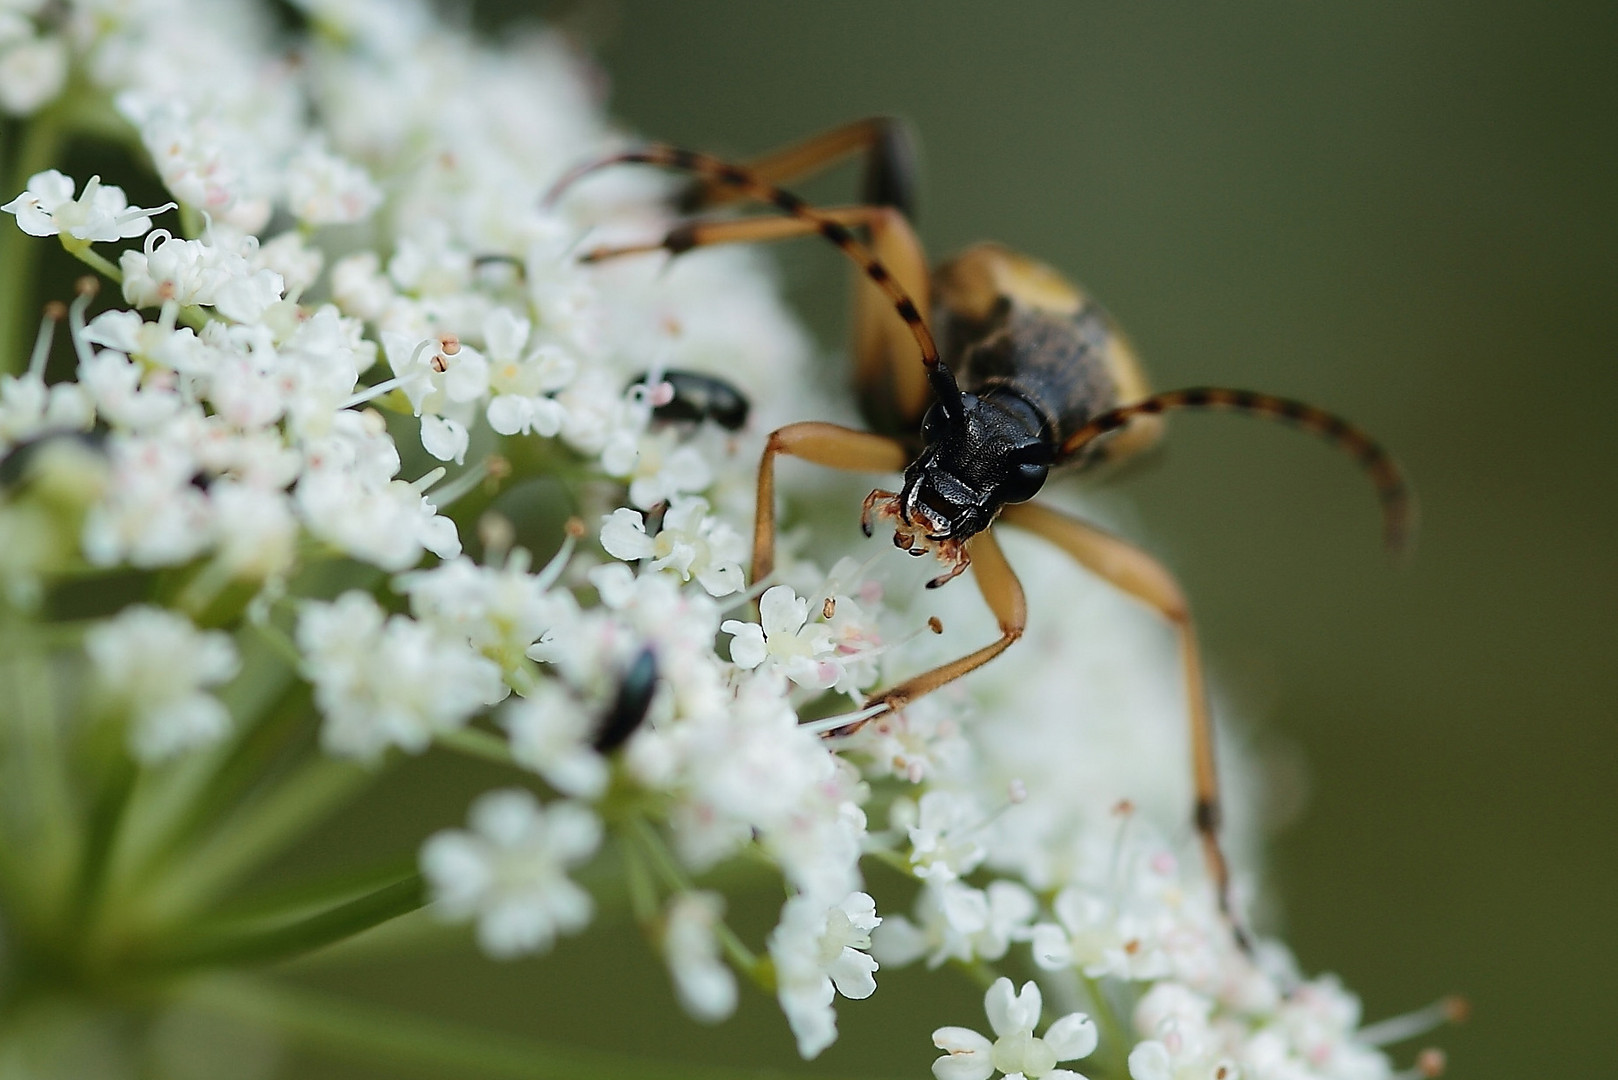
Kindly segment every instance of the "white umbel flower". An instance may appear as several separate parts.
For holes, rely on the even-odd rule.
[[[473,803],[469,813],[470,830],[444,830],[426,840],[419,859],[440,916],[449,921],[476,920],[479,945],[491,956],[504,959],[548,950],[558,935],[575,933],[587,926],[594,908],[589,894],[566,876],[567,870],[587,860],[601,844],[601,823],[594,813],[579,804],[564,801],[542,806],[530,792],[520,789],[503,789],[484,794]]]
[[[537,773],[559,791],[577,797],[594,799],[605,791],[609,777],[606,760],[590,744],[600,720],[554,680],[544,680],[526,697],[512,700],[502,711],[500,722],[509,732],[512,758],[516,763]]]
[[[941,884],[932,881],[918,896],[916,907],[917,923],[901,915],[887,917],[873,936],[873,955],[883,963],[899,967],[925,956],[929,968],[935,968],[947,961],[1001,960],[1013,942],[1026,941],[1031,934],[1030,924],[1038,911],[1038,900],[1029,890],[1014,881],[996,880],[981,891],[956,880]]]
[[[240,667],[235,643],[222,631],[199,631],[184,615],[139,604],[125,609],[118,616],[89,630],[84,644],[98,682],[110,698],[127,710],[129,722],[127,741],[131,753],[138,760],[151,765],[189,749],[217,741],[229,731],[230,717],[223,703],[203,689],[229,680]]]
[[[0,208],[16,216],[18,227],[30,235],[43,237],[65,233],[80,241],[113,241],[143,235],[151,226],[151,216],[174,207],[172,202],[153,208],[130,207],[122,189],[112,185],[101,185],[99,175],[89,179],[77,200],[73,196],[76,181],[53,168],[30,176],[24,192]]]
[[[977,838],[983,817],[971,799],[956,793],[942,790],[932,790],[923,795],[914,807],[914,814],[900,813],[900,807],[910,807],[909,802],[897,803],[895,809],[896,824],[906,825],[911,844],[910,863],[915,877],[940,884],[951,882],[972,871],[984,860],[986,853]]]
[[[280,274],[269,268],[255,268],[249,257],[258,254],[258,240],[250,236],[231,238],[222,233],[195,240],[178,239],[159,229],[146,238],[141,251],[127,250],[120,257],[125,300],[138,307],[157,306],[171,300],[182,305],[206,305],[239,322],[255,322],[284,295],[285,284]]]
[[[776,973],[778,999],[805,1059],[813,1058],[836,1039],[836,1022],[832,1004],[834,991],[852,999],[865,999],[875,992],[878,962],[869,955],[871,932],[883,920],[875,914],[875,901],[866,893],[856,891],[831,908],[810,896],[798,895],[786,901],[779,924],[770,935],[769,946]]]
[[[622,507],[602,520],[601,545],[616,558],[632,561],[647,560],[652,571],[669,570],[686,582],[695,577],[709,594],[718,598],[741,590],[745,580],[741,563],[747,555],[747,543],[734,527],[709,514],[709,503],[700,497],[674,496],[657,535],[648,535],[641,512]]]
[[[0,375],[0,450],[51,432],[89,429],[94,419],[93,404],[84,390],[75,383],[58,383],[49,385],[37,374],[30,373],[20,376]]]
[[[808,599],[797,597],[791,587],[779,584],[766,591],[760,601],[760,624],[727,619],[719,629],[733,635],[730,658],[740,667],[753,670],[768,661],[773,668],[802,687],[828,688],[838,681],[843,668],[836,658],[830,630],[821,622],[809,622]]]
[[[1010,979],[999,978],[985,995],[985,1008],[996,1039],[991,1041],[974,1030],[960,1027],[943,1027],[933,1033],[934,1044],[947,1055],[934,1061],[932,1069],[937,1080],[988,1080],[997,1071],[1015,1080],[1082,1080],[1081,1074],[1056,1067],[1058,1063],[1088,1056],[1098,1046],[1098,1029],[1086,1014],[1070,1013],[1052,1023],[1042,1038],[1033,1034],[1042,1010],[1042,996],[1035,982],[1027,982],[1015,993]]]
[[[570,621],[577,609],[572,594],[548,590],[546,578],[552,575],[550,569],[538,574],[529,572],[530,559],[526,550],[513,551],[502,567],[480,566],[463,556],[449,559],[430,569],[410,572],[395,579],[395,589],[410,595],[413,614],[454,634],[464,636],[471,646],[511,673],[523,666],[528,650],[544,635]]]
[[[464,641],[402,615],[387,616],[369,593],[348,591],[332,603],[308,603],[300,614],[296,634],[305,674],[314,685],[316,701],[324,717],[321,743],[330,754],[373,761],[393,745],[413,754],[425,750],[435,734],[457,729],[485,706],[499,700],[505,692],[498,667]]]
[[[690,1015],[704,1023],[715,1023],[728,1017],[736,1010],[737,986],[735,975],[722,960],[715,930],[724,909],[724,899],[719,893],[700,891],[679,894],[670,901],[665,921],[662,946],[680,1001]]]
[[[1133,1019],[1138,1032],[1147,1036],[1132,1049],[1127,1060],[1132,1080],[1200,1080],[1205,1077],[1217,1080],[1235,1080],[1240,1075],[1232,1061],[1225,1057],[1210,1022],[1213,1002],[1177,982],[1160,982],[1151,988],[1136,1005]]]
[[[26,38],[20,41],[0,41],[0,110],[13,115],[28,115],[58,96],[66,82],[69,66],[68,48],[61,37],[54,35]],[[7,17],[0,14],[0,21]]]
[[[556,435],[561,429],[567,410],[549,394],[567,387],[578,370],[576,359],[553,342],[529,348],[532,324],[503,306],[493,310],[484,321],[483,330],[489,365],[489,379],[492,395],[486,414],[491,428],[502,435],[537,433],[547,437]]]
[[[634,446],[634,459],[628,469],[622,469],[614,454],[603,454],[603,465],[610,474],[628,473],[630,503],[645,510],[680,495],[705,490],[713,481],[712,468],[696,446],[682,441],[677,432],[671,429],[643,432]]]
[[[364,220],[382,201],[382,192],[362,168],[317,146],[307,146],[293,156],[287,167],[287,202],[294,216],[307,225],[347,224]]]

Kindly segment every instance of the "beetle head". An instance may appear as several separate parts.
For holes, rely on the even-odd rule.
[[[934,582],[938,585],[966,568],[965,542],[991,525],[1003,506],[1032,498],[1044,484],[1054,453],[1043,420],[1029,403],[1018,395],[991,389],[982,395],[956,393],[952,399],[941,395],[926,415],[922,428],[923,450],[906,470],[900,493],[874,492],[866,501],[866,526],[872,512],[895,519],[895,544],[918,556],[932,551],[952,572]]]
[[[1004,505],[1030,500],[1042,488],[1052,460],[1052,448],[1043,431],[1043,421],[1021,397],[991,392],[985,395],[961,394],[954,410],[935,403],[922,422],[923,451],[907,469],[899,500],[901,520],[922,530],[929,541],[965,540],[988,527]]]

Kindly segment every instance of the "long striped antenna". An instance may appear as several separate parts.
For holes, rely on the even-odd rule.
[[[1066,437],[1057,458],[1067,458],[1095,439],[1126,424],[1134,416],[1144,414],[1156,415],[1172,409],[1195,408],[1236,411],[1289,424],[1317,435],[1352,457],[1369,475],[1377,491],[1384,519],[1384,543],[1391,554],[1404,555],[1413,543],[1417,508],[1412,490],[1395,460],[1367,433],[1338,416],[1300,401],[1250,391],[1211,387],[1197,387],[1155,394],[1141,401],[1102,413]]]
[[[928,379],[947,419],[958,422],[964,414],[960,390],[949,368],[941,362],[937,345],[915,302],[871,250],[848,228],[793,193],[765,181],[745,167],[695,151],[663,144],[652,144],[641,148],[617,153],[575,167],[557,181],[543,199],[543,206],[552,207],[567,189],[587,175],[610,166],[633,163],[647,164],[691,173],[715,185],[730,188],[790,216],[813,222],[821,235],[841,249],[888,297],[916,340]]]

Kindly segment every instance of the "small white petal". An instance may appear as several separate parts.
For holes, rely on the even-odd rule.
[[[698,573],[697,579],[702,586],[711,596],[720,597],[741,591],[745,586],[745,579],[739,564],[725,564],[710,567]]]
[[[469,434],[466,428],[456,421],[427,413],[421,417],[421,440],[424,449],[435,458],[446,461],[453,460],[457,463],[463,463],[469,444]]]
[[[512,394],[501,394],[495,396],[488,405],[486,414],[490,427],[500,435],[515,435],[532,425],[532,409],[527,398]]]
[[[948,1054],[933,1061],[932,1070],[937,1080],[987,1080],[995,1072],[992,1054],[992,1044],[980,1034],[970,1029],[959,1027],[944,1027],[933,1032],[934,1045]]]
[[[1039,923],[1032,929],[1031,952],[1036,965],[1046,970],[1060,970],[1071,966],[1075,962],[1069,934],[1059,926],[1051,923]]]
[[[763,631],[757,624],[740,622],[736,620],[726,620],[720,627],[721,631],[733,635],[730,645],[731,662],[744,669],[750,670],[759,666],[768,655]]]
[[[600,534],[600,541],[604,549],[615,558],[631,561],[649,558],[655,554],[655,542],[647,535],[642,513],[628,508],[620,508],[604,518]]]
[[[1037,1006],[1031,1020],[1026,1018],[1027,1010],[1025,997],[1031,987],[1035,995],[1039,993],[1032,982],[1025,983],[1022,994],[1016,992],[1010,979],[1002,977],[995,981],[985,995],[985,1009],[992,1029],[998,1037],[1004,1038],[1020,1031],[1031,1031],[1038,1018]]]
[[[1058,1061],[1066,1061],[1086,1057],[1096,1049],[1098,1042],[1097,1026],[1086,1014],[1074,1012],[1061,1017],[1052,1024],[1043,1037],[1047,1044],[1055,1051]]]
[[[1133,1080],[1175,1080],[1171,1056],[1163,1043],[1153,1040],[1146,1040],[1133,1047],[1128,1057],[1128,1069]]]
[[[769,634],[795,634],[807,621],[807,600],[796,596],[790,586],[776,585],[767,590],[760,599],[760,622]]]
[[[853,948],[844,948],[838,958],[829,965],[827,971],[839,993],[848,998],[861,1000],[871,996],[877,990],[874,974],[879,968],[879,963],[868,955]]]

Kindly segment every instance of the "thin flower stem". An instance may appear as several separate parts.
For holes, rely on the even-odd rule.
[[[467,756],[504,765],[514,764],[508,743],[495,734],[474,728],[463,728],[439,734],[435,740],[437,744]]]
[[[1100,1038],[1097,1054],[1107,1056],[1107,1074],[1119,1077],[1128,1076],[1128,1054],[1135,1041],[1115,1013],[1110,1000],[1099,980],[1080,973],[1080,980],[1093,1010],[1090,1014],[1098,1026]],[[1100,1056],[1091,1059],[1099,1064]]]
[[[215,907],[208,917],[209,924],[217,927],[238,928],[250,925],[282,925],[353,900],[399,881],[415,872],[416,860],[414,852],[358,869],[347,869],[283,886],[256,889],[251,896],[229,901]]]
[[[639,924],[648,930],[656,926],[659,916],[659,901],[655,884],[646,862],[646,858],[636,838],[626,832],[620,833],[618,847],[625,865],[627,889],[633,914]]]
[[[71,795],[67,760],[56,706],[50,653],[32,636],[34,624],[13,612],[0,619],[0,681],[6,686],[11,722],[0,727],[0,751],[15,761],[16,770],[7,774],[23,781],[0,808],[0,873],[9,884],[8,895],[19,896],[30,907],[29,916],[48,922],[60,909],[79,858],[78,812]]]
[[[634,1076],[640,1080],[784,1080],[786,1074],[764,1070],[725,1068],[706,1063],[688,1065],[661,1058],[653,1059],[563,1046],[397,1012],[301,989],[235,980],[210,980],[200,985],[190,1003],[196,1008],[223,1015],[269,1023],[284,1032],[293,1043],[374,1068],[379,1062],[412,1075],[505,1078],[512,1080],[588,1080]]]
[[[364,932],[344,939],[325,948],[288,960],[285,969],[303,972],[334,969],[381,960],[393,961],[405,956],[420,957],[464,951],[466,941],[464,927],[435,917],[430,905],[407,913]]]
[[[265,795],[221,820],[200,844],[179,854],[140,905],[145,916],[161,925],[168,925],[197,911],[246,874],[296,841],[301,833],[339,807],[373,781],[379,773],[345,762],[317,756],[302,765]]]
[[[232,570],[223,559],[215,558],[203,564],[199,570],[191,576],[175,599],[173,606],[191,616],[193,621],[204,622],[204,617],[214,601],[232,580]]]
[[[714,922],[713,932],[732,965],[742,971],[763,991],[772,993],[777,989],[773,964],[757,957],[722,918]]]
[[[296,671],[302,666],[303,658],[296,645],[287,633],[269,622],[255,622],[250,625],[263,641],[273,649]]]
[[[160,947],[141,965],[162,970],[263,965],[287,960],[324,948],[423,907],[427,900],[420,872],[412,872],[397,880],[353,899],[292,922],[260,930],[197,930],[189,940],[166,949]]]
[[[914,869],[907,857],[896,852],[885,848],[873,848],[862,853],[862,858],[870,858],[911,879],[915,878]]]
[[[978,986],[980,990],[986,991],[1001,977],[1001,973],[988,964],[981,961],[974,961],[958,962],[958,968],[972,979]]]
[[[115,283],[122,284],[123,277],[120,267],[93,250],[88,241],[77,241],[66,238],[64,233],[63,246],[67,252],[89,267]]]
[[[137,784],[128,821],[114,854],[110,888],[122,895],[136,889],[153,864],[228,814],[241,794],[261,781],[266,764],[305,729],[310,706],[308,688],[295,680],[272,648],[261,639],[249,637],[242,641],[243,669],[221,695],[241,726],[232,742],[209,750],[200,749],[158,772],[145,771]]]
[[[460,474],[425,493],[430,497],[435,507],[442,511],[446,509],[485,481],[490,474],[490,458],[485,457],[465,469]]]
[[[628,817],[628,828],[632,830],[656,871],[671,891],[687,893],[696,891],[696,886],[668,849],[660,834],[652,824],[639,814]],[[768,968],[723,921],[719,920],[715,925],[715,935],[732,964],[766,989],[773,989],[773,974]]]
[[[126,814],[138,772],[137,768],[118,744],[111,753],[86,825],[77,878],[70,906],[70,926],[94,918],[102,898],[112,851]]]

